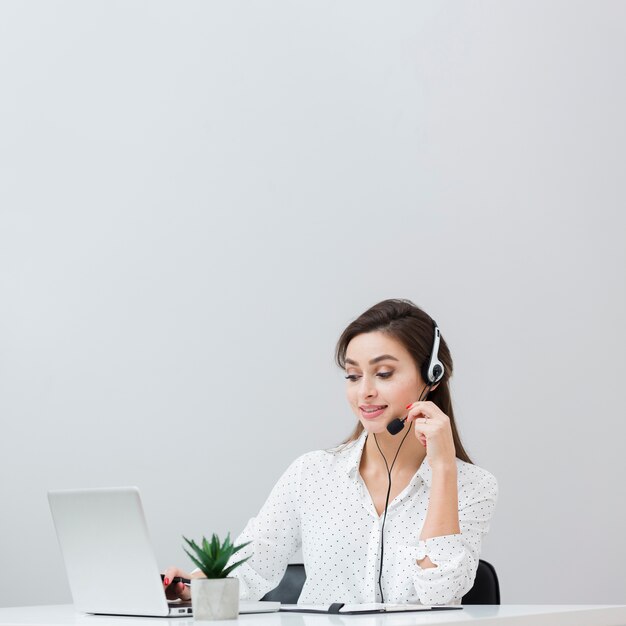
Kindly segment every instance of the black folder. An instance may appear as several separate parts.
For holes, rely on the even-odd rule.
[[[348,615],[382,613],[403,612],[417,612],[443,610],[455,610],[462,609],[462,606],[433,606],[413,604],[382,604],[378,603],[366,604],[356,604],[334,603],[327,607],[323,606],[297,605],[281,605],[280,611],[286,612],[309,613],[334,614]]]

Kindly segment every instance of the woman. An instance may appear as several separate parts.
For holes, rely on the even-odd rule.
[[[338,448],[307,453],[295,460],[278,481],[256,518],[251,519],[235,543],[252,542],[235,556],[254,555],[231,574],[239,578],[241,599],[257,600],[279,584],[291,555],[301,546],[307,578],[298,602],[305,604],[388,602],[433,605],[458,604],[473,585],[483,536],[487,533],[497,498],[497,481],[489,472],[472,464],[462,445],[455,424],[449,388],[453,367],[450,353],[433,320],[409,300],[386,300],[370,308],[344,330],[336,347],[336,363],[345,371],[348,401],[358,420],[353,434]],[[189,598],[189,590],[181,583],[164,584],[168,598]],[[164,574],[167,583],[175,576],[191,576],[178,568],[169,568]],[[397,419],[407,416],[403,426]]]

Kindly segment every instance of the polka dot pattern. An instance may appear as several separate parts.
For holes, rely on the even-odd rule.
[[[240,579],[241,599],[257,600],[278,585],[293,554],[301,547],[307,578],[298,602],[303,604],[364,603],[380,601],[378,585],[382,516],[378,515],[358,469],[367,432],[354,442],[336,449],[310,452],[296,459],[277,482],[257,516],[250,520],[235,542],[252,542],[232,558],[238,560],[252,553],[252,558],[232,573]],[[482,537],[488,532],[498,495],[498,485],[494,476],[484,469],[457,459],[460,533],[418,541],[428,508],[432,472],[426,458],[406,488],[389,504],[385,526],[385,555],[382,582],[385,601],[391,603],[460,604],[462,596],[472,587],[479,559]],[[416,562],[427,555],[438,567],[423,569]]]

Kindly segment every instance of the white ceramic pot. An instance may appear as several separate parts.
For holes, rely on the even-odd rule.
[[[209,620],[234,619],[238,617],[239,607],[239,579],[234,577],[216,579],[196,578],[191,579],[191,594],[194,620]]]

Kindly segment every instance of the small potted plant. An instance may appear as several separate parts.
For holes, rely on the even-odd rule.
[[[250,558],[250,556],[226,567],[232,556],[251,542],[235,546],[230,542],[230,532],[222,544],[217,535],[213,534],[210,543],[204,536],[200,546],[195,541],[182,537],[195,554],[185,551],[198,568],[202,571],[206,578],[192,578],[191,583],[191,593],[194,618],[200,620],[232,619],[237,618],[239,610],[239,582],[237,578],[228,576],[233,570]]]

